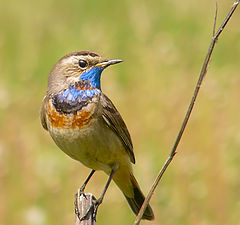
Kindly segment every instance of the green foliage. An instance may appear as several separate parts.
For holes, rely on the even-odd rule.
[[[89,170],[66,156],[57,148],[49,136],[41,127],[39,119],[39,110],[47,85],[47,76],[55,62],[67,52],[85,49],[95,51],[109,58],[122,58],[125,62],[105,71],[102,78],[103,90],[112,99],[128,125],[135,147],[136,163],[134,170],[141,186],[146,193],[170,151],[184,115],[211,38],[215,6],[215,1],[211,0],[194,1],[190,0],[179,1],[155,0],[150,1],[136,0],[111,1],[83,0],[58,1],[54,0],[33,1],[26,0],[10,0],[1,2],[0,13],[0,148],[0,224],[52,225],[57,224],[65,225],[74,224],[73,196],[87,175]],[[217,44],[209,70],[191,119],[175,159],[165,175],[151,202],[157,219],[151,224],[212,224],[239,224],[240,200],[240,183],[239,174],[240,146],[239,87],[240,83],[239,70],[240,47],[239,8]],[[122,195],[115,185],[112,184],[98,213],[98,224],[130,224],[134,217]],[[100,171],[92,179],[86,190],[97,196],[101,193],[107,178]],[[231,6],[232,1],[223,0],[219,2],[219,23]]]

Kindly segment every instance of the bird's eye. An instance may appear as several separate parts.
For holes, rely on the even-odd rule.
[[[82,68],[86,68],[88,64],[85,60],[79,60],[78,63],[81,69]]]

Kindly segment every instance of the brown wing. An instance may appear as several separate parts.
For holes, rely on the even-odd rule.
[[[48,101],[48,97],[46,96],[45,96],[42,102],[41,110],[40,113],[40,117],[41,123],[44,129],[48,130],[46,122],[46,109]]]
[[[103,107],[103,114],[102,116],[104,120],[111,129],[118,135],[122,142],[125,147],[126,150],[129,155],[130,159],[132,163],[135,163],[135,159],[133,151],[133,147],[130,135],[126,126],[120,114],[115,107],[111,101],[106,95],[102,94],[100,100]]]

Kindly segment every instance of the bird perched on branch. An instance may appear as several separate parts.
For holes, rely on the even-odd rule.
[[[135,163],[135,159],[133,151],[133,147],[129,132],[121,116],[111,101],[101,90],[101,83],[100,83],[102,71],[109,66],[122,62],[122,60],[118,59],[109,60],[100,56],[99,54],[87,51],[71,52],[59,60],[53,68],[48,77],[48,86],[47,93],[43,100],[41,110],[41,121],[42,125],[50,134],[52,138],[61,150],[74,159],[79,161],[86,166],[92,169],[91,173],[80,189],[82,193],[88,181],[96,170],[102,170],[110,176],[101,196],[97,201],[96,206],[96,210],[101,203],[112,178],[121,191],[122,191],[134,213],[138,213],[144,200],[144,196],[133,174],[131,163]],[[149,204],[143,215],[143,219],[151,220],[155,217]]]

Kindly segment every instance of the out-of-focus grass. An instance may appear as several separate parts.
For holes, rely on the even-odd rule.
[[[46,89],[48,72],[59,58],[70,51],[86,49],[98,52],[107,57],[124,59],[125,63],[104,71],[102,79],[102,88],[113,101],[125,119],[133,139],[137,162],[134,167],[135,173],[145,193],[168,155],[184,115],[211,37],[215,5],[215,1],[210,0],[195,1],[191,0],[113,1],[106,0],[98,1],[58,1],[54,0],[32,1],[28,0],[18,1],[10,0],[1,3],[0,14],[0,153],[0,225],[35,225],[74,224],[73,196],[87,175],[89,170],[66,156],[57,148],[47,133],[41,128],[39,118],[39,108]],[[176,158],[164,176],[151,202],[157,219],[151,224],[194,224],[198,225],[219,224],[240,224],[240,163],[240,148],[239,89],[240,83],[239,70],[240,48],[239,10],[238,10],[216,46],[212,61],[191,119],[180,146]],[[98,224],[131,224],[134,217],[116,186],[112,184],[98,213]],[[98,197],[108,177],[99,172],[90,183],[86,190]],[[223,19],[233,1],[219,0],[219,22]]]

